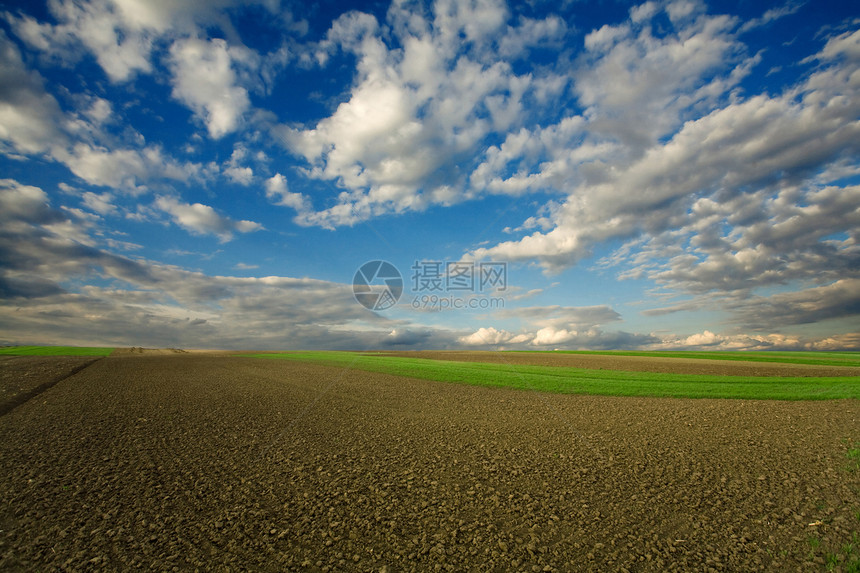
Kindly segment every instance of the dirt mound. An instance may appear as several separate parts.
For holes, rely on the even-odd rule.
[[[858,401],[798,402],[624,398],[558,395],[440,383],[306,364],[202,354],[128,355],[101,360],[0,418],[0,570],[223,569],[340,571],[513,570],[534,571],[805,570],[848,558],[843,550],[860,528],[860,471],[849,467],[846,452],[860,436]]]
[[[118,348],[113,351],[112,356],[139,355],[162,355],[183,354],[188,352],[182,349],[172,348],[158,348],[158,349],[138,347],[132,347],[130,348]]]

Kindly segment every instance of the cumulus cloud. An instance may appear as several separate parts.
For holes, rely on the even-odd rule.
[[[109,78],[115,82],[128,81],[139,73],[150,73],[153,69],[152,55],[161,37],[171,32],[180,35],[193,36],[200,27],[223,24],[222,11],[240,4],[242,0],[211,0],[204,3],[175,0],[148,1],[144,0],[55,0],[48,3],[48,7],[57,24],[41,23],[26,15],[6,15],[17,35],[31,46],[60,61],[75,61],[87,53],[93,56]],[[278,3],[267,0],[257,2],[274,13],[279,10]]]
[[[606,333],[599,328],[600,325],[620,320],[621,316],[608,306],[574,307],[550,305],[505,309],[494,313],[494,319],[505,320],[515,319],[524,324],[523,330],[516,333],[493,327],[482,327],[472,333],[459,337],[458,342],[466,346],[509,349],[514,348],[596,348],[621,344],[624,348],[653,341],[651,337],[619,332]]]
[[[117,145],[114,139],[101,132],[102,125],[110,121],[113,112],[110,105],[101,98],[83,97],[87,104],[80,115],[63,111],[55,98],[46,92],[43,79],[38,73],[26,69],[19,50],[0,29],[0,108],[0,145],[8,144],[15,153],[44,155],[67,166],[71,172],[88,183],[135,193],[145,191],[147,182],[159,179],[182,181],[203,177],[202,168],[198,164],[178,161],[164,153],[160,146],[152,145],[136,148]],[[111,147],[98,144],[99,139],[109,140]]]
[[[575,331],[566,329],[559,329],[552,327],[544,327],[536,332],[531,344],[538,346],[555,346],[566,343],[575,338],[579,334]]]
[[[65,164],[71,172],[89,184],[107,187],[136,195],[148,191],[147,182],[159,180],[170,180],[184,182],[205,177],[205,173],[201,165],[190,162],[181,162],[166,154],[157,146],[149,146],[142,149],[130,148],[119,148],[111,149],[103,146],[80,142],[67,149],[54,149],[54,158]]]
[[[860,187],[854,186],[805,189],[787,186],[775,195],[764,193],[742,195],[719,203],[708,197],[695,201],[687,213],[679,215],[674,222],[678,226],[638,241],[636,247],[627,255],[621,255],[614,261],[627,260],[627,267],[621,278],[646,276],[669,290],[700,294],[714,291],[728,293],[797,280],[833,281],[845,277],[856,277],[860,266],[860,247],[856,231],[860,222]]]
[[[254,170],[246,164],[248,157],[248,150],[243,146],[237,146],[234,150],[229,160],[227,161],[223,170],[223,174],[232,182],[246,187],[251,185],[255,180]]]
[[[116,206],[112,203],[113,195],[107,192],[99,194],[91,192],[84,192],[82,196],[84,206],[89,209],[101,215],[107,215],[113,213],[117,210]]]
[[[119,10],[113,2],[106,1],[76,2],[62,0],[48,3],[53,16],[60,22],[56,25],[38,22],[26,15],[12,20],[18,36],[32,46],[42,50],[62,61],[78,60],[84,51],[89,51],[112,81],[123,81],[140,71],[147,72],[151,70],[149,59],[156,22],[137,21],[126,17],[127,11]]]
[[[345,188],[334,206],[300,215],[298,222],[331,228],[356,223],[378,215],[423,209],[432,204],[450,205],[476,195],[467,184],[467,173],[458,163],[481,150],[485,136],[504,132],[522,122],[523,103],[535,86],[545,90],[548,72],[517,75],[508,61],[499,58],[499,42],[504,32],[510,32],[502,51],[509,58],[520,56],[530,47],[563,35],[566,28],[555,15],[544,21],[522,19],[517,26],[506,25],[510,15],[504,3],[496,1],[454,2],[439,0],[433,4],[431,18],[410,3],[394,3],[384,24],[366,14],[351,11],[334,22],[316,59],[326,64],[339,49],[358,58],[357,77],[347,99],[330,115],[307,129],[282,126],[277,131],[289,149],[307,159],[306,177],[336,182]],[[393,35],[397,42],[385,40]]]
[[[152,2],[139,0],[56,0],[48,3],[48,8],[56,23],[39,22],[27,14],[3,14],[14,32],[22,41],[52,61],[72,66],[88,55],[92,55],[112,83],[132,82],[139,74],[159,74],[164,59],[172,71],[172,96],[190,108],[212,138],[217,139],[240,128],[250,107],[248,89],[266,92],[290,57],[290,50],[284,44],[269,54],[261,55],[245,46],[227,15],[227,11],[259,5],[277,18],[267,20],[266,25],[277,22],[293,33],[306,29],[306,23],[296,20],[275,0],[215,0],[201,3],[173,0]],[[220,28],[226,38],[207,39],[207,29]]]
[[[846,32],[830,39],[817,57],[822,60],[830,60],[842,57],[847,57],[853,60],[860,60],[860,30]]]
[[[806,350],[824,351],[829,350],[860,350],[860,333],[855,332],[819,338],[774,333],[770,334],[741,334],[733,333],[719,334],[706,330],[689,336],[664,335],[652,344],[645,345],[641,348],[648,350],[703,350],[746,351],[785,350],[789,351]]]
[[[254,179],[253,169],[249,167],[229,167],[224,170],[225,175],[232,181],[240,185],[247,186],[251,185]]]
[[[507,31],[502,37],[499,43],[499,52],[502,56],[514,58],[522,57],[528,54],[531,47],[558,47],[568,31],[566,23],[559,16],[551,15],[544,19],[521,18],[518,26],[507,25]]]
[[[286,177],[280,173],[276,173],[275,175],[265,181],[265,189],[266,197],[274,204],[292,208],[301,214],[307,213],[311,208],[309,199],[304,194],[289,191]]]
[[[645,348],[661,343],[661,339],[651,334],[639,334],[622,331],[607,331],[594,327],[581,331],[548,326],[534,330],[527,330],[515,334],[511,332],[493,327],[482,327],[472,333],[458,337],[457,342],[467,348],[478,348],[492,350],[553,350],[558,349],[571,350],[590,349],[594,350],[605,349],[636,349]]]
[[[261,224],[246,220],[235,221],[216,212],[212,207],[200,203],[188,204],[171,197],[161,196],[155,200],[155,206],[169,215],[176,224],[195,234],[210,234],[218,236],[223,241],[228,241],[232,239],[234,230],[243,233],[257,231],[263,229]]]
[[[233,66],[234,56],[226,42],[221,39],[203,40],[193,38],[175,42],[169,51],[173,74],[173,96],[188,105],[205,124],[210,136],[217,139],[237,129],[250,105],[247,89],[236,84],[237,78]]]
[[[736,20],[727,16],[713,16],[700,13],[676,23],[674,32],[659,38],[652,34],[652,20],[660,14],[655,8],[647,19],[641,9],[628,21],[615,26],[607,25],[585,36],[585,51],[575,72],[574,88],[590,122],[590,131],[594,134],[607,134],[618,138],[634,152],[674,129],[695,109],[705,108],[737,82],[747,70],[747,66],[728,67],[739,60],[742,50],[733,33]],[[679,4],[666,4],[666,11],[671,18],[672,7]],[[715,74],[728,68],[729,74]]]
[[[772,199],[781,190],[819,202],[828,168],[849,161],[859,153],[860,127],[855,120],[860,110],[855,77],[860,63],[853,55],[854,36],[845,34],[829,42],[818,58],[820,65],[801,83],[775,95],[757,95],[744,99],[728,91],[748,69],[750,61],[742,61],[721,77],[712,74],[737,57],[738,49],[731,19],[698,15],[667,40],[642,41],[644,32],[632,37],[633,25],[597,30],[586,41],[602,55],[593,62],[587,60],[577,79],[580,99],[589,106],[584,118],[566,118],[556,126],[509,135],[502,147],[492,148],[474,176],[496,188],[522,190],[563,182],[571,189],[564,201],[542,222],[543,229],[517,239],[473,251],[472,256],[506,260],[538,260],[549,272],[558,272],[589,256],[595,244],[614,239],[658,237],[675,229],[679,221],[689,221],[690,232],[708,221],[697,217],[695,207],[709,200],[725,206],[737,197],[750,196],[759,203],[757,217],[767,220],[784,199]],[[832,233],[857,228],[852,216],[858,203],[852,188],[839,190],[842,213],[828,226]],[[511,162],[529,154],[540,157],[551,148],[555,149],[537,171],[519,171],[504,180],[491,174],[511,170]],[[798,210],[797,216],[810,223],[823,214],[820,209]],[[683,64],[667,62],[668,55],[698,49]],[[668,70],[653,84],[648,70],[652,62]],[[758,272],[746,257],[754,254],[751,249],[734,268]],[[608,86],[621,77],[624,88],[610,95]],[[744,225],[740,218],[726,216],[719,224]],[[817,240],[806,245],[807,255],[821,247]],[[694,259],[689,256],[675,261],[688,264]],[[625,115],[635,109],[639,120]]]
[[[481,327],[476,331],[468,335],[463,336],[457,339],[462,344],[468,346],[496,346],[508,343],[515,344],[523,342],[529,338],[528,335],[521,334],[519,335],[503,330],[498,330],[493,327]]]
[[[61,116],[61,110],[56,100],[44,91],[44,81],[40,74],[26,69],[19,50],[9,39],[4,32],[0,29],[0,141],[10,144],[14,151],[27,154],[47,152],[52,147],[63,140],[63,134],[58,128]]]
[[[717,333],[707,330],[689,335],[645,334],[620,331],[605,331],[599,328],[591,328],[582,332],[546,327],[535,331],[516,334],[491,327],[483,327],[471,334],[460,336],[456,342],[464,347],[491,350],[616,350],[621,349],[659,351],[686,350],[757,351],[770,350],[860,350],[860,333],[854,332],[823,337],[816,337],[776,333],[761,334]]]

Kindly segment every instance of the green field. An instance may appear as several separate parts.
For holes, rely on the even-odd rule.
[[[547,353],[595,355],[635,356],[675,358],[692,358],[716,360],[744,361],[795,364],[821,365],[832,366],[851,366],[860,367],[860,352],[824,352],[802,351],[676,351],[551,351]]]
[[[266,359],[302,361],[351,369],[445,382],[570,394],[704,398],[812,400],[860,398],[860,376],[832,377],[756,377],[720,376],[596,370],[554,366],[541,366],[450,361],[346,352],[288,352],[264,354],[247,354],[242,356]],[[647,356],[657,353],[636,353]]]
[[[114,348],[92,347],[52,346],[17,346],[13,347],[6,347],[0,348],[0,355],[35,356],[108,356],[113,352]]]

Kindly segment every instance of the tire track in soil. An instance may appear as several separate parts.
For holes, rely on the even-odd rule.
[[[0,416],[3,416],[53,387],[57,384],[77,374],[104,357],[98,357],[86,361],[73,367],[69,371],[54,377],[30,389],[17,393],[10,397],[0,402]]]

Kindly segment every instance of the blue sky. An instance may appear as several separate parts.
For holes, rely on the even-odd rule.
[[[760,349],[860,349],[860,12],[847,2],[577,2],[474,0],[346,2],[123,0],[54,0],[0,4],[0,343],[162,346],[191,348]],[[404,288],[396,306],[366,309],[353,297],[355,270],[370,260],[388,260],[401,272]],[[502,267],[505,279],[466,289],[454,278]],[[443,269],[436,282],[427,282],[430,268]],[[385,292],[386,282],[376,279],[372,292]]]

